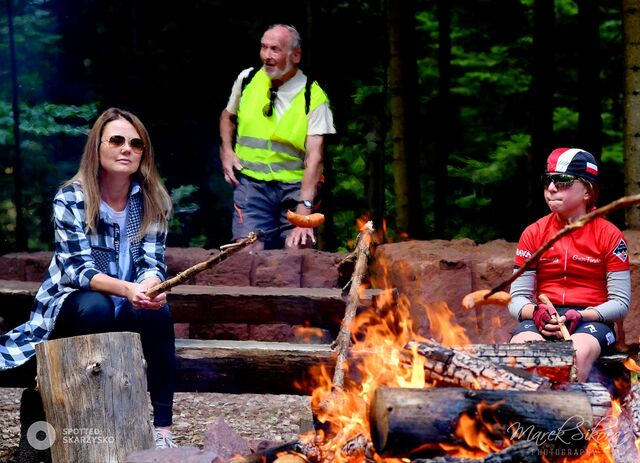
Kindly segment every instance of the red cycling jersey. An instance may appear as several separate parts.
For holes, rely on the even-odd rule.
[[[618,228],[606,219],[597,218],[582,227],[573,231],[556,242],[531,268],[536,270],[537,292],[546,294],[555,305],[572,305],[584,307],[595,306],[608,300],[606,272],[630,270],[627,244],[624,236]],[[516,251],[515,262],[516,267],[521,267],[532,254],[563,228],[565,224],[554,212],[528,226],[522,234]]]

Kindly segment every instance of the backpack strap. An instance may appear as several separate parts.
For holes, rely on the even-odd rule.
[[[305,101],[305,115],[308,115],[310,108],[311,92],[311,88],[315,80],[313,79],[309,76],[307,76],[307,79],[305,87],[305,95],[304,93]]]
[[[309,76],[307,76],[307,81],[306,81],[304,97],[305,99],[305,115],[308,115],[310,109],[311,91],[312,85],[316,81]],[[240,95],[242,95],[245,88],[261,68],[261,66],[257,66],[252,68],[250,72],[242,79]]]
[[[256,66],[251,69],[251,71],[242,79],[240,95],[242,95],[243,92],[245,88],[261,68],[262,67]]]

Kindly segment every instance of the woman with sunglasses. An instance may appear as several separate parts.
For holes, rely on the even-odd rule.
[[[628,314],[631,293],[629,260],[626,239],[617,227],[604,218],[597,218],[558,240],[534,265],[512,283],[509,310],[520,322],[514,331],[511,342],[518,343],[536,340],[562,340],[561,324],[567,328],[575,349],[578,381],[586,381],[594,361],[602,354],[613,350],[615,342],[614,322]],[[567,225],[575,221],[594,208],[598,197],[598,166],[593,156],[584,150],[569,148],[558,148],[549,155],[543,180],[544,198],[552,212],[526,228],[522,234],[516,251],[515,264],[517,270],[532,254]],[[539,301],[541,294],[545,294],[553,305],[547,305]]]
[[[99,116],[90,131],[76,175],[64,184],[55,196],[53,203],[56,248],[45,279],[37,294],[29,321],[0,337],[0,371],[20,366],[34,367],[34,346],[44,340],[79,335],[118,331],[134,331],[140,333],[143,350],[147,364],[147,379],[154,413],[155,439],[156,447],[175,447],[171,434],[173,395],[173,374],[175,362],[175,342],[172,320],[165,293],[150,299],[145,292],[166,279],[165,242],[171,210],[171,201],[156,168],[153,149],[146,128],[134,114],[117,108],[110,108]]]

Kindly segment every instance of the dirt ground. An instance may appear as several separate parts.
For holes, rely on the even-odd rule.
[[[249,441],[258,440],[266,440],[276,442],[287,442],[297,437],[311,421],[310,398],[306,396],[284,395],[199,393],[177,393],[174,402],[174,432],[176,443],[182,446],[188,445],[202,447],[204,440],[204,434],[211,425],[222,419],[240,435]],[[19,424],[19,412],[22,389],[0,388],[0,463],[11,463],[18,446],[20,429]]]

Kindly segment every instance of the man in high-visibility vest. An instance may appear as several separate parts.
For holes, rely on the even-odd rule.
[[[292,26],[277,24],[268,28],[261,38],[260,56],[263,66],[258,69],[249,68],[241,72],[235,82],[227,105],[220,117],[220,155],[225,181],[234,186],[233,240],[237,240],[247,236],[250,231],[273,229],[286,222],[286,211],[295,207],[295,213],[307,215],[312,212],[319,182],[322,176],[324,135],[336,133],[327,96],[316,82],[311,82],[298,67],[301,57],[300,35]],[[314,229],[296,228],[272,240],[258,244],[257,248],[308,247],[315,243]]]

